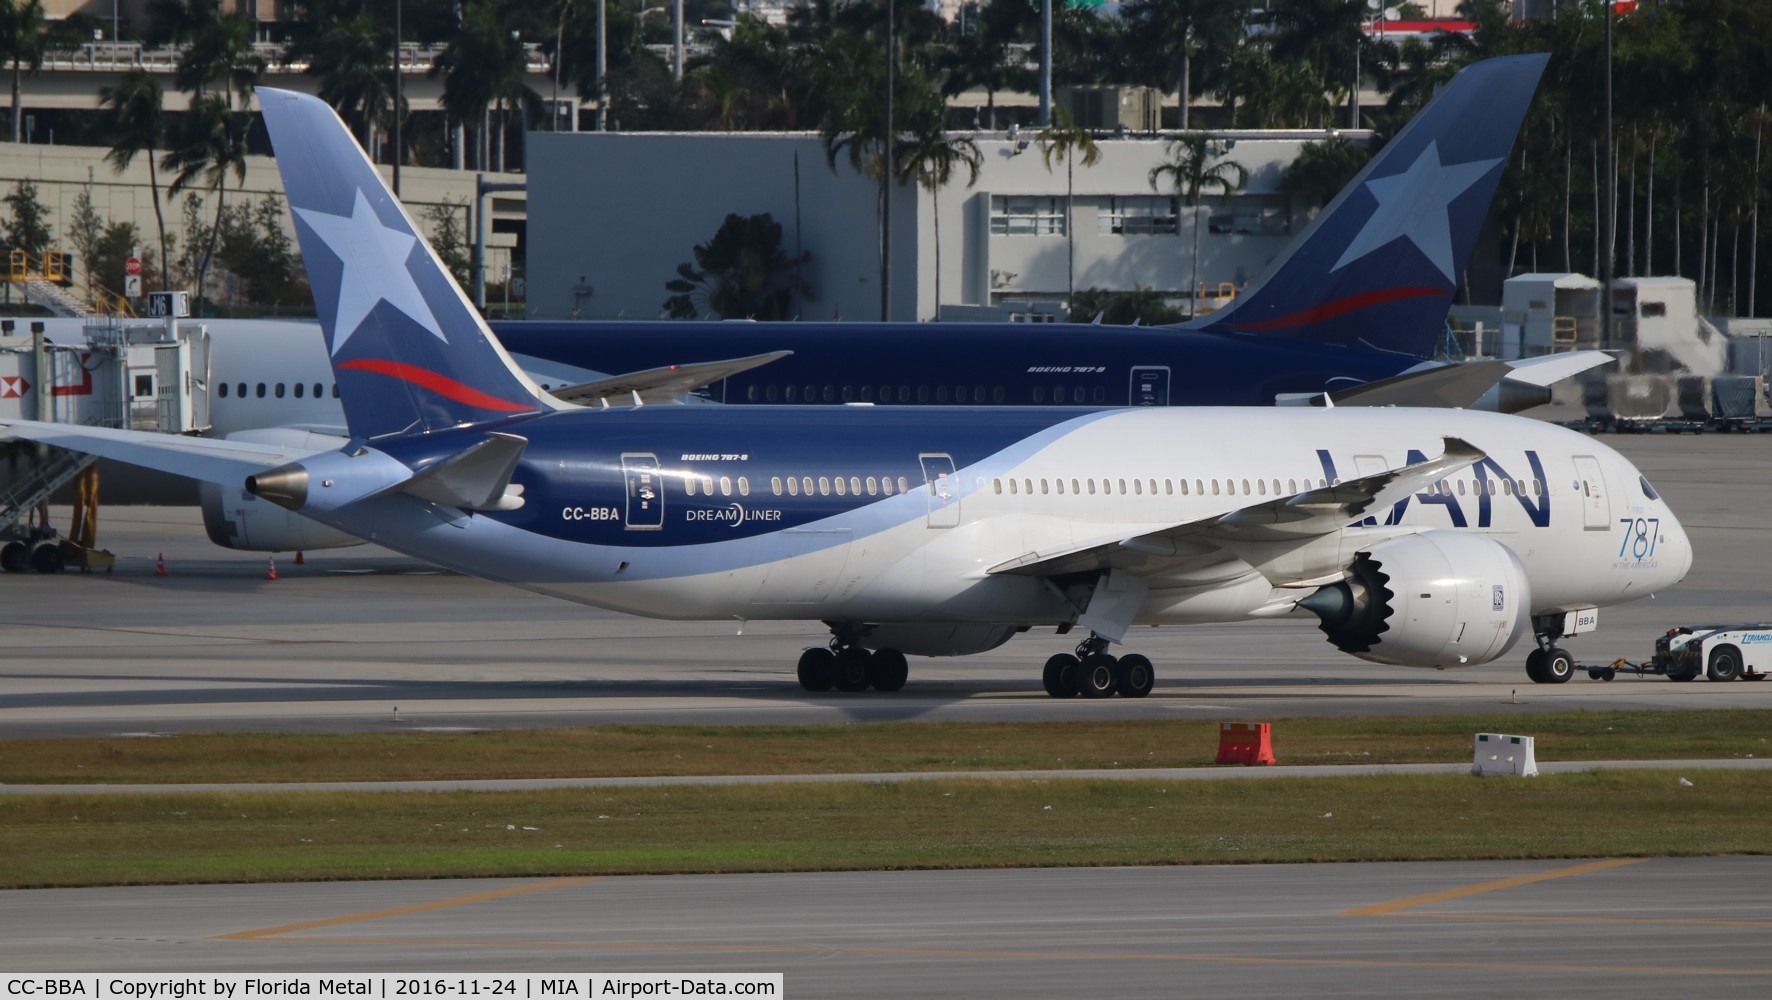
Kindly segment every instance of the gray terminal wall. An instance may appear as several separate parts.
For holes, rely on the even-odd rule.
[[[784,226],[784,246],[813,253],[805,274],[817,298],[800,306],[803,319],[880,319],[877,186],[841,159],[833,172],[816,134],[684,134],[532,133],[528,140],[530,214],[528,220],[529,315],[534,318],[649,318],[659,315],[678,264],[692,260],[691,247],[710,238],[727,214],[769,213]],[[1192,286],[1194,215],[1169,188],[1153,190],[1148,174],[1165,159],[1165,143],[1155,139],[1101,139],[1098,164],[1074,167],[1074,197],[1066,199],[1066,164],[1055,158],[1049,167],[1029,129],[1013,140],[998,132],[976,140],[984,158],[977,184],[968,187],[965,169],[937,193],[904,184],[893,189],[892,320],[932,319],[939,304],[992,305],[1006,301],[1066,299],[1071,286],[1067,258],[1074,254],[1075,288],[1151,288],[1183,300]],[[1200,283],[1247,283],[1284,249],[1309,216],[1279,192],[1280,176],[1304,143],[1324,136],[1323,132],[1224,136],[1223,155],[1245,167],[1249,180],[1237,195],[1203,199],[1199,215]]]

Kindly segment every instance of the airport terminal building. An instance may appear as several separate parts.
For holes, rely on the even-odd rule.
[[[711,238],[727,215],[768,213],[783,226],[783,249],[811,252],[803,276],[814,297],[796,303],[801,318],[881,319],[878,186],[840,157],[833,171],[816,133],[632,134],[628,133],[531,133],[527,151],[530,212],[527,225],[528,315],[533,318],[648,318],[660,315],[678,264],[693,261],[692,247]],[[891,210],[891,320],[922,320],[1026,303],[1062,304],[1074,289],[1153,289],[1186,308],[1193,297],[1195,215],[1165,179],[1154,189],[1150,172],[1167,160],[1166,141],[1155,137],[1098,139],[1100,158],[1094,166],[1074,165],[1068,200],[1066,162],[1054,156],[1049,167],[1033,130],[973,134],[983,159],[975,185],[961,166],[949,184],[935,192],[905,183],[894,187]],[[1314,131],[1220,133],[1214,150],[1242,167],[1248,179],[1233,195],[1201,197],[1198,272],[1204,307],[1255,277],[1307,222],[1314,207],[1298,204],[1281,191],[1281,176],[1303,145],[1331,134]]]

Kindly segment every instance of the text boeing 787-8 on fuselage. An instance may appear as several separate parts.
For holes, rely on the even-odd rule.
[[[988,649],[1033,626],[1087,630],[1078,651],[1050,657],[1043,678],[1052,694],[1148,694],[1155,673],[1144,656],[1107,653],[1133,627],[1310,613],[1340,650],[1374,661],[1427,667],[1493,661],[1527,638],[1534,679],[1565,680],[1573,663],[1554,643],[1598,607],[1633,600],[1679,581],[1690,565],[1690,547],[1675,516],[1628,460],[1586,436],[1527,419],[1462,410],[1166,408],[1097,411],[1007,408],[571,408],[540,390],[506,357],[332,111],[313,97],[259,90],[294,215],[351,437],[343,448],[324,450],[13,421],[14,434],[245,490],[348,533],[459,571],[590,604],[659,617],[823,620],[833,630],[831,648],[808,650],[798,667],[805,688],[896,689],[906,681],[906,654],[957,655]]]

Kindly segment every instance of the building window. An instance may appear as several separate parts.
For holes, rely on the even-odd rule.
[[[1283,235],[1291,232],[1290,206],[1285,195],[1240,195],[1227,198],[1203,198],[1201,202],[1206,205],[1208,231],[1217,234]]]
[[[996,195],[991,198],[991,235],[1066,235],[1063,199],[1053,197],[1010,196]]]
[[[1157,196],[1109,197],[1107,206],[1098,214],[1098,233],[1105,235],[1172,235],[1177,233],[1178,208],[1176,198]]]

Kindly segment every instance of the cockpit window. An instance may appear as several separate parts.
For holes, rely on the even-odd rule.
[[[1642,491],[1647,498],[1651,500],[1660,500],[1659,495],[1644,476],[1639,476],[1639,481]]]

